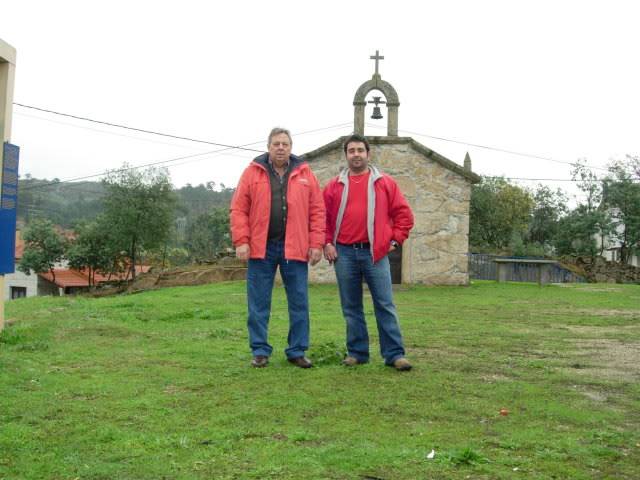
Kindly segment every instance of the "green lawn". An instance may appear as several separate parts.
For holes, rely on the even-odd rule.
[[[245,283],[239,282],[193,287],[174,288],[133,295],[95,299],[79,297],[22,299],[6,303],[8,325],[0,336],[0,479],[548,479],[640,479],[640,286],[582,284],[567,286],[478,282],[469,287],[408,287],[395,292],[409,358],[415,363],[412,372],[402,373],[384,366],[379,355],[371,306],[366,307],[373,339],[371,364],[349,369],[341,366],[335,350],[343,350],[344,328],[335,285],[311,286],[313,370],[294,368],[283,357],[288,322],[282,287],[275,294],[270,336],[275,350],[268,369],[251,369],[246,336]]]

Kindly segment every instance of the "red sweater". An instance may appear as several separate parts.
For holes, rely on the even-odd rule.
[[[388,254],[391,240],[396,240],[400,245],[404,242],[414,224],[414,218],[410,207],[395,181],[390,176],[380,173],[375,167],[369,166],[371,173],[368,185],[368,211],[372,213],[367,215],[367,237],[371,247],[374,262],[379,260]],[[325,186],[323,193],[326,210],[326,226],[325,243],[335,243],[337,238],[347,202],[343,198],[349,169],[345,169],[339,176],[334,178]]]

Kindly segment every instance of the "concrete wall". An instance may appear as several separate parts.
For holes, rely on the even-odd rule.
[[[478,177],[470,172],[465,176],[462,166],[454,164],[410,139],[395,137],[374,137],[369,139],[371,143],[371,163],[395,178],[412,208],[416,221],[409,238],[403,245],[402,272],[402,282],[444,285],[465,285],[469,283],[468,256],[469,207],[472,181],[477,181]],[[322,187],[346,165],[340,141],[305,155]],[[335,273],[325,260],[310,270],[310,281],[323,283],[335,282]]]
[[[5,275],[4,280],[5,280],[4,297],[5,300],[11,300],[11,287],[26,287],[27,297],[37,296],[38,292],[38,275],[36,274],[27,275],[17,270],[14,273]]]

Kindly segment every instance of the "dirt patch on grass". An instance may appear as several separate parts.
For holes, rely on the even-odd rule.
[[[583,284],[577,283],[559,283],[553,285],[565,288],[569,288],[580,289],[581,291],[596,292],[604,292],[619,291],[624,289],[625,287],[621,285],[617,284],[598,284],[586,286]]]
[[[640,310],[628,310],[606,309],[576,309],[571,311],[571,312],[578,315],[593,316],[616,317],[627,318],[635,319],[636,318],[640,319]]]
[[[539,316],[551,316],[590,317],[619,318],[627,320],[629,319],[633,320],[640,319],[640,310],[599,309],[585,309],[565,308],[567,309],[558,308],[553,310],[543,310],[539,311]]]
[[[563,328],[582,336],[595,337],[600,337],[608,335],[618,335],[622,334],[626,337],[630,337],[640,339],[640,325],[614,326],[609,327],[597,326],[567,325]]]
[[[486,383],[494,384],[496,383],[505,382],[509,382],[513,380],[513,379],[507,376],[500,374],[491,374],[487,375],[480,375],[480,379]]]
[[[636,381],[640,379],[640,342],[636,341],[631,342],[612,339],[603,339],[577,339],[573,341],[578,350],[571,352],[576,361],[572,362],[570,368],[578,375],[593,375],[607,380]]]

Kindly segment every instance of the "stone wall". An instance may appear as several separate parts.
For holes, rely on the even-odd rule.
[[[640,268],[615,262],[608,261],[602,257],[597,257],[593,258],[587,257],[563,257],[562,262],[573,266],[586,278],[588,282],[601,283],[611,283],[640,284]]]
[[[397,137],[371,137],[371,163],[395,178],[412,208],[416,222],[408,240],[403,244],[402,271],[402,282],[444,285],[465,285],[469,283],[468,266],[468,240],[471,182],[479,179],[474,173],[464,171],[462,167],[438,155],[409,138]],[[304,156],[308,160],[322,187],[346,165],[341,141],[337,141]],[[325,260],[310,270],[310,280],[319,283],[336,282],[333,270]]]

